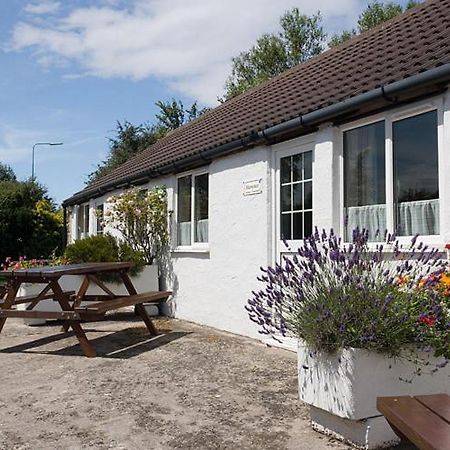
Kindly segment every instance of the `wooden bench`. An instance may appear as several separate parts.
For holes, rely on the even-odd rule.
[[[160,303],[166,301],[172,293],[169,291],[158,291],[154,292],[150,292],[114,298],[98,302],[83,306],[76,306],[74,310],[83,318],[83,316],[87,316],[91,317],[96,315],[100,316],[109,311],[118,309],[129,306],[140,305],[144,303]]]
[[[49,293],[49,294],[42,295],[40,296],[36,295],[32,295],[17,297],[14,301],[14,305],[22,304],[26,303],[30,303],[34,302],[39,296],[39,300],[50,299],[54,299],[54,295],[53,293]],[[68,299],[70,299],[74,294],[75,296],[75,291],[63,291],[64,296]],[[4,304],[4,301],[0,301],[0,306]]]
[[[446,394],[436,394],[436,395],[388,397],[381,397],[377,398],[377,408],[384,416],[396,434],[403,440],[412,443],[421,450],[450,450],[450,397]]]

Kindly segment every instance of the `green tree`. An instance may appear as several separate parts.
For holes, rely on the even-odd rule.
[[[127,121],[116,123],[115,136],[109,139],[109,152],[107,158],[99,164],[95,170],[88,177],[88,184],[105,175],[151,145],[171,131],[201,115],[209,109],[207,108],[199,109],[196,101],[189,108],[185,109],[182,102],[172,99],[172,101],[165,102],[161,101],[156,102],[156,106],[159,108],[160,112],[155,115],[156,123],[152,124],[147,123],[139,125],[134,125]]]
[[[46,189],[35,182],[0,181],[0,261],[4,261],[6,257],[16,258],[20,256],[26,256],[30,258],[48,257],[53,253],[59,251],[62,245],[62,239],[63,227],[61,214],[57,214],[55,205],[46,195]]]
[[[333,35],[328,44],[330,47],[334,47],[348,40],[358,34],[369,30],[387,21],[400,14],[406,10],[415,7],[422,2],[414,0],[409,0],[405,8],[398,4],[393,2],[382,2],[378,0],[374,0],[366,7],[360,15],[357,22],[357,29],[345,30],[342,33]]]
[[[325,35],[322,25],[322,18],[320,13],[310,16],[301,14],[298,8],[293,8],[280,18],[281,31],[276,34],[264,34],[257,40],[255,45],[249,50],[241,53],[232,59],[232,72],[226,82],[224,99],[229,99],[241,93],[322,52]]]
[[[161,129],[163,133],[167,131],[173,130],[198,117],[210,109],[206,108],[199,109],[197,102],[193,103],[189,109],[185,109],[183,103],[179,100],[171,99],[173,100],[167,102],[159,101],[156,102],[156,106],[160,109],[160,113],[155,115],[157,122],[157,126]]]
[[[16,181],[16,176],[12,168],[9,166],[0,162],[0,182],[3,181]]]

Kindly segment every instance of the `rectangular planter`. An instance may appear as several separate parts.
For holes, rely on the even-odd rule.
[[[310,405],[313,427],[319,430],[336,436],[353,444],[366,448],[373,448],[390,445],[398,439],[376,408],[376,397],[381,396],[420,395],[449,392],[450,380],[450,367],[439,369],[435,374],[430,372],[439,360],[425,353],[419,356],[427,358],[430,363],[429,367],[425,367],[423,375],[415,376],[416,367],[411,361],[389,358],[378,353],[354,348],[344,349],[333,354],[314,352],[299,341],[298,354],[299,395],[301,400]]]
[[[153,291],[159,291],[158,265],[152,265],[150,266],[144,266],[143,270],[138,275],[131,277],[132,282],[138,293]],[[60,280],[60,284],[63,290],[71,290],[78,291],[83,279],[83,276],[63,276]],[[38,295],[46,285],[23,283],[20,288],[18,296]],[[51,299],[46,299],[38,303],[33,310],[38,311],[60,311],[61,309],[58,303]],[[117,295],[127,295],[128,293],[125,287],[122,283],[118,284],[114,283],[105,283],[108,288]],[[92,295],[99,295],[104,294],[104,291],[96,285],[90,285],[87,294]],[[159,315],[158,306],[153,304],[145,305],[148,315]],[[29,325],[40,325],[46,322],[44,319],[24,319],[24,322]],[[16,305],[18,309],[26,309],[27,304]]]

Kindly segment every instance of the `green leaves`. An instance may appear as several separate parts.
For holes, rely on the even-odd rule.
[[[322,25],[321,13],[311,16],[301,14],[298,8],[294,8],[290,11],[285,13],[280,19],[281,32],[274,34],[264,34],[257,40],[255,45],[249,50],[232,59],[232,72],[226,83],[225,99],[229,99],[253,87],[322,52],[325,35]]]

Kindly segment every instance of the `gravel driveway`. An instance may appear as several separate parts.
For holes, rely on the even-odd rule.
[[[17,319],[8,319],[0,338],[0,449],[182,449],[278,449],[347,449],[345,445],[314,432],[309,428],[307,409],[297,399],[296,355],[290,352],[266,347],[255,341],[177,320],[158,320],[157,325],[165,334],[151,340],[140,322],[132,314],[123,313],[103,322],[92,323],[83,325],[100,356],[92,359],[83,357],[75,337],[59,333],[60,325],[56,324],[30,328]]]

